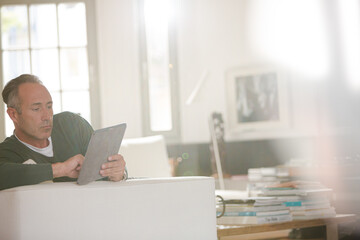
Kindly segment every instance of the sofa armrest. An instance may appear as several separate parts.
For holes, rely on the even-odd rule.
[[[134,179],[123,182],[113,182],[99,181],[81,187],[75,183],[45,183],[36,185],[26,186],[0,191],[0,239],[19,239],[23,240],[42,239],[80,239],[93,240],[104,239],[132,239],[136,240],[145,239],[188,239],[207,240],[216,239],[216,225],[214,191],[214,179],[206,177],[179,177],[175,178],[168,178]]]

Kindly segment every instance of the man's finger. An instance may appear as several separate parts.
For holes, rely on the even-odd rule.
[[[113,176],[122,174],[125,170],[123,169],[106,169],[104,170],[100,170],[100,174],[105,177],[106,176]]]
[[[114,155],[110,156],[108,158],[109,161],[120,160],[124,160],[123,156],[119,154]]]
[[[102,164],[102,169],[113,168],[115,168],[122,167],[122,163],[119,161],[115,161],[113,162],[109,162]]]

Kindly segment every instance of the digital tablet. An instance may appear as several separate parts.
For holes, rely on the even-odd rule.
[[[108,162],[108,158],[109,156],[118,154],[120,147],[125,132],[126,126],[126,122],[118,125],[97,130],[94,131],[92,135],[85,155],[85,159],[81,168],[77,182],[80,186],[96,180],[103,178],[100,174],[101,164]]]

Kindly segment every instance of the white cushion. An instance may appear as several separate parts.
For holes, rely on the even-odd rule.
[[[147,179],[137,179],[114,183],[104,181],[94,182],[88,185],[80,186],[75,183],[46,183],[30,186],[26,186],[0,191],[0,239],[13,240],[58,240],[69,240],[73,239],[80,240],[120,239],[129,240],[155,239],[160,240],[188,240],[192,239],[201,240],[207,240],[216,239],[216,225],[214,191],[214,179],[205,177],[183,177],[179,178]]]
[[[133,177],[170,177],[171,173],[165,141],[163,135],[153,136],[140,138],[124,139],[120,148],[119,153],[123,155],[125,160],[129,175]]]

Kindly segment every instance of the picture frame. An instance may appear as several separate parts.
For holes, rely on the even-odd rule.
[[[273,67],[246,67],[241,68],[236,68],[229,70],[226,74],[226,87],[228,124],[230,132],[252,131],[267,130],[272,130],[284,128],[288,126],[288,100],[285,74],[280,70]]]

